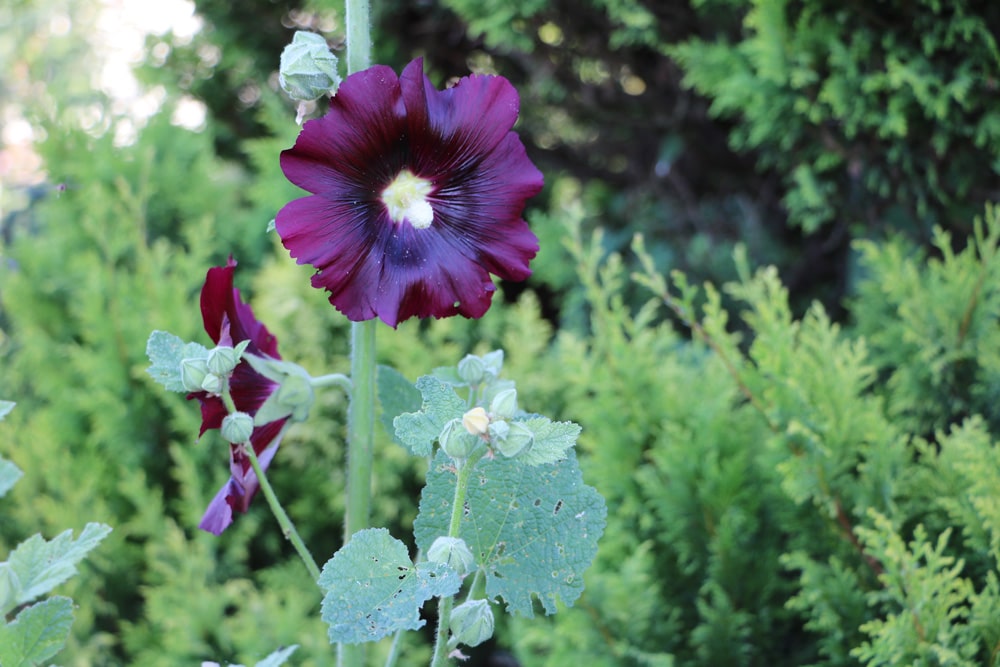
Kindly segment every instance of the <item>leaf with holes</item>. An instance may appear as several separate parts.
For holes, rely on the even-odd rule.
[[[418,613],[424,602],[433,597],[454,595],[460,588],[461,580],[457,573],[447,565],[424,562],[413,565],[404,544],[391,536],[387,529],[367,529],[358,532],[324,566],[317,583],[324,592],[320,616],[329,626],[328,634],[331,642],[356,643],[374,641],[400,630],[416,630],[424,624]]]
[[[471,475],[459,535],[473,551],[477,563],[486,573],[486,593],[489,598],[503,597],[509,612],[533,617],[532,597],[538,597],[547,614],[555,613],[557,601],[571,606],[583,591],[583,574],[596,556],[597,542],[604,530],[606,515],[605,501],[595,489],[584,484],[575,454],[569,449],[566,458],[554,464],[531,466],[514,459],[481,459]],[[429,473],[414,528],[418,546],[426,552],[436,537],[447,534],[456,480],[454,469],[447,457],[439,453]]]

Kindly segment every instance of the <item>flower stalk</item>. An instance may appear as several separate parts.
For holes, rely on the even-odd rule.
[[[375,321],[352,322],[351,347],[351,385],[348,411],[347,494],[344,525],[345,545],[355,532],[368,526],[370,512],[375,402]],[[362,71],[370,65],[372,46],[370,30],[370,0],[345,0],[345,18],[347,41],[347,74]],[[362,644],[351,645],[340,643],[338,647],[338,666],[345,667],[365,664],[365,650]]]

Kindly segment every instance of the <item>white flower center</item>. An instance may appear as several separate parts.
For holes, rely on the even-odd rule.
[[[430,181],[416,176],[408,170],[403,169],[397,176],[382,192],[381,198],[386,207],[390,217],[395,223],[402,223],[405,219],[416,229],[424,229],[430,226],[434,217],[433,209],[427,199],[432,190],[432,185]]]

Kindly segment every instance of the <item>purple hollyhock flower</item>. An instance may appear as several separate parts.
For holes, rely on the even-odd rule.
[[[250,306],[242,302],[239,291],[233,287],[233,273],[236,263],[231,257],[226,266],[209,269],[201,294],[201,308],[205,330],[217,345],[233,346],[245,340],[250,340],[246,353],[279,359],[276,338],[256,319]],[[232,522],[235,511],[246,513],[250,502],[259,488],[259,483],[241,444],[230,444],[231,477],[212,500],[199,525],[203,529],[219,536]],[[253,416],[267,398],[279,388],[278,384],[255,371],[246,360],[241,360],[229,379],[230,392],[236,408]],[[287,418],[282,418],[254,428],[250,440],[262,468],[267,469],[280,444]],[[210,429],[220,428],[228,410],[219,396],[202,391],[189,393],[187,398],[200,400],[203,418],[199,437]]]
[[[340,85],[325,116],[306,122],[293,148],[282,152],[281,167],[290,181],[313,194],[286,204],[276,216],[276,227],[284,245],[299,264],[309,263],[318,270],[311,283],[330,292],[329,301],[354,322],[378,317],[392,327],[411,317],[481,316],[488,310],[495,287],[489,274],[517,282],[530,276],[529,261],[538,253],[538,241],[521,216],[527,199],[541,191],[543,176],[528,158],[513,126],[518,116],[519,98],[511,83],[499,76],[471,75],[447,90],[437,91],[422,71],[422,59],[409,63],[399,77],[387,66],[375,66],[347,77]]]

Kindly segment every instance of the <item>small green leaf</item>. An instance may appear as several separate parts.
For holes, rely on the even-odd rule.
[[[422,604],[432,597],[455,595],[462,582],[455,571],[443,564],[424,562],[413,565],[404,544],[390,535],[387,529],[361,530],[325,564],[317,583],[325,592],[321,609],[321,618],[330,625],[328,633],[331,642],[357,643],[374,641],[400,630],[416,630],[425,623],[418,614]]]
[[[554,422],[544,417],[535,417],[522,422],[535,435],[531,448],[518,456],[518,460],[529,465],[539,465],[552,463],[566,458],[568,450],[574,446],[582,428],[573,422]]]
[[[288,659],[297,649],[299,645],[292,645],[275,651],[264,659],[256,663],[254,667],[278,667],[284,664]]]
[[[0,400],[0,422],[9,414],[16,404],[12,401]]]
[[[111,527],[97,523],[88,523],[77,540],[73,541],[72,530],[66,530],[48,543],[38,533],[20,544],[10,553],[8,563],[12,572],[20,583],[20,592],[16,599],[11,602],[15,605],[25,603],[47,592],[68,579],[76,573],[75,564],[79,561],[111,532]],[[10,609],[0,609],[0,614],[6,613]]]
[[[148,339],[146,353],[152,365],[146,370],[153,379],[164,386],[168,391],[183,392],[187,391],[181,380],[181,363],[182,359],[201,358],[207,358],[209,350],[198,343],[185,343],[182,339],[167,332],[159,331],[153,331]]]
[[[420,410],[422,401],[420,392],[415,388],[413,384],[394,368],[380,365],[377,370],[377,389],[379,401],[381,408],[381,421],[387,432],[400,444],[403,444],[396,436],[393,422],[396,417],[408,412],[416,412]]]
[[[431,376],[423,376],[417,380],[416,387],[423,399],[420,411],[401,414],[393,420],[396,436],[413,454],[420,456],[429,456],[433,450],[433,445],[444,427],[450,420],[461,417],[467,409],[467,403],[460,398],[450,386]]]
[[[73,619],[71,598],[57,596],[45,600],[22,610],[11,624],[0,626],[0,665],[7,667],[27,667],[43,663],[60,651],[65,645]]]
[[[22,471],[13,463],[0,457],[0,497],[4,496],[23,475]]]
[[[532,617],[532,596],[540,600],[547,614],[555,613],[557,600],[571,606],[583,591],[583,576],[596,554],[598,540],[603,532],[607,510],[604,500],[595,489],[584,484],[574,452],[570,449],[566,458],[552,465],[528,466],[518,459],[484,458],[477,463],[470,480],[459,535],[471,549],[478,565],[486,571],[486,593],[489,598],[503,597],[509,612]],[[414,526],[418,546],[426,552],[437,537],[447,534],[456,479],[452,462],[443,454],[439,454],[430,470]]]

